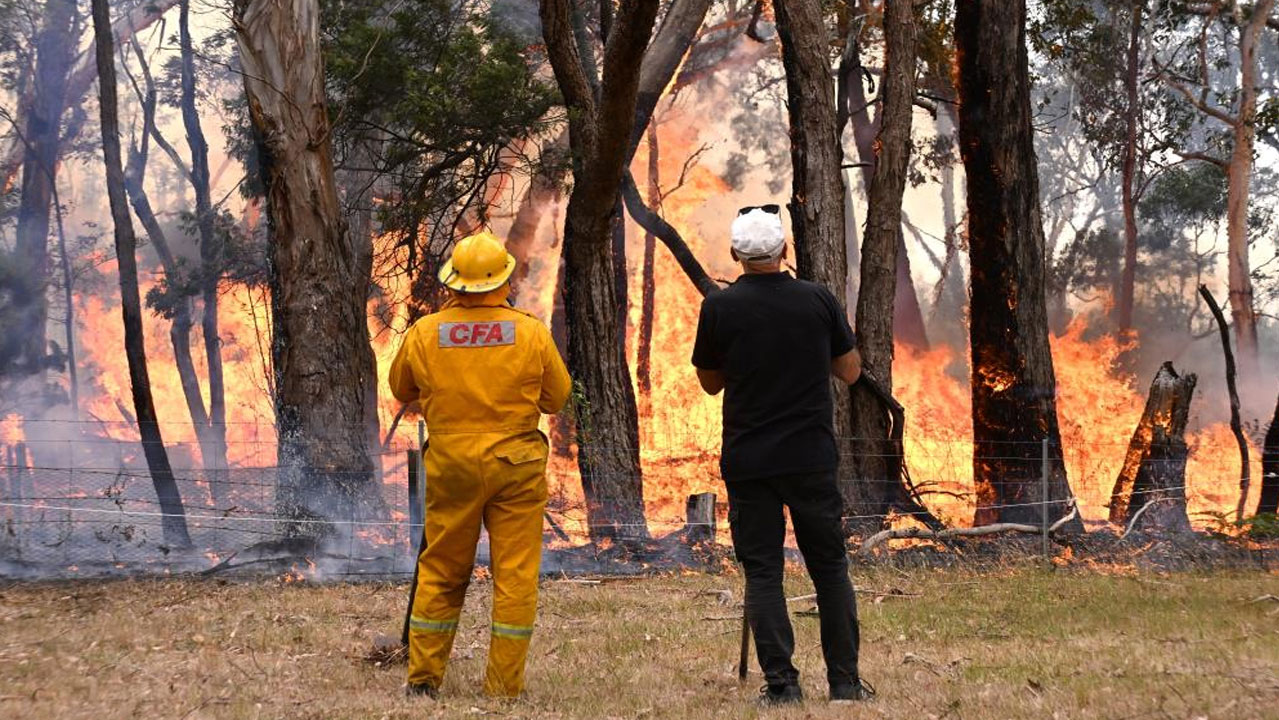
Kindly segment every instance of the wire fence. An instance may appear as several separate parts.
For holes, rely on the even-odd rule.
[[[236,439],[228,442],[228,457],[252,457],[266,462],[209,471],[201,467],[197,445],[173,452],[180,513],[161,501],[138,442],[106,436],[52,437],[27,424],[25,437],[17,443],[0,438],[0,575],[55,577],[91,576],[116,573],[174,573],[207,571],[231,563],[258,564],[269,573],[293,559],[304,564],[297,571],[334,577],[402,575],[411,572],[419,528],[412,526],[409,488],[417,463],[410,457],[418,439],[415,426],[401,427],[372,451],[372,472],[327,479],[347,489],[337,497],[301,499],[302,513],[287,474],[274,465],[274,451],[249,455]],[[1126,441],[1046,448],[1040,443],[982,443],[979,453],[970,439],[924,439],[906,442],[907,485],[890,478],[853,478],[863,490],[913,494],[923,508],[894,510],[898,518],[930,514],[951,525],[969,525],[977,512],[1032,511],[1036,517],[1048,505],[1056,517],[1067,505],[1061,494],[1044,494],[1039,479],[1064,469],[1084,520],[1103,522],[1115,480],[1125,463]],[[639,451],[643,473],[642,514],[618,514],[610,526],[623,534],[669,535],[710,524],[722,542],[727,540],[727,500],[719,470],[719,437],[691,431],[647,439]],[[552,434],[546,538],[548,545],[565,548],[589,543],[591,520],[572,441]],[[1233,510],[1239,498],[1238,458],[1229,447],[1192,447],[1184,485],[1162,488],[1158,492],[1184,495],[1190,515],[1202,523]],[[842,440],[839,445],[853,450],[842,462],[842,472],[874,458],[889,463],[895,458],[883,441]],[[685,503],[690,494],[716,492],[719,502],[713,520],[688,520]],[[632,486],[635,478],[597,470],[590,479],[607,493]],[[180,514],[190,536],[190,547],[180,547],[165,531]],[[631,447],[587,446],[595,456],[626,455]],[[849,512],[844,519],[879,521],[883,514]],[[973,482],[974,472],[990,473],[980,491]]]

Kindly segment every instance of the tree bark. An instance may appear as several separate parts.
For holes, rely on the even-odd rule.
[[[1171,362],[1164,362],[1153,380],[1144,411],[1128,447],[1124,465],[1113,487],[1109,511],[1110,522],[1141,529],[1182,532],[1191,531],[1186,509],[1185,474],[1188,451],[1184,436],[1197,377],[1193,374],[1178,375]]]
[[[1257,513],[1279,513],[1279,401],[1277,401],[1274,414],[1264,439],[1262,459],[1262,478],[1261,495],[1258,507]]]
[[[579,459],[591,538],[646,538],[636,402],[624,353],[620,352],[610,230],[634,125],[641,62],[657,15],[657,0],[622,0],[604,49],[603,68],[598,97],[592,88],[574,40],[569,0],[541,0],[540,13],[548,57],[568,109],[570,148],[573,156],[574,184],[567,211],[564,244],[566,312],[569,328],[568,365],[580,387],[581,401],[577,408]]]
[[[21,269],[15,276],[21,278],[22,287],[11,295],[17,322],[14,331],[22,335],[22,349],[16,365],[29,374],[41,373],[47,365],[47,345],[49,253],[50,207],[59,164],[61,140],[61,122],[66,102],[67,78],[76,44],[73,31],[78,21],[75,0],[47,0],[41,29],[36,39],[36,57],[31,102],[23,113],[25,126],[22,130],[22,181],[12,262]]]
[[[789,205],[798,276],[826,287],[838,299],[845,298],[847,283],[847,259],[844,235],[844,187],[841,167],[843,158],[836,121],[835,94],[827,57],[829,38],[820,5],[816,0],[776,0],[774,5],[786,76],[792,167],[792,196]],[[834,399],[834,428],[842,457],[850,455],[852,432],[848,387],[832,380]],[[846,504],[858,498],[860,491],[851,467],[841,463],[839,485]]]
[[[215,503],[221,505],[226,501],[227,457],[225,387],[218,321],[218,288],[224,265],[222,239],[215,230],[209,176],[208,146],[202,129],[196,104],[197,100],[194,51],[190,29],[190,0],[181,0],[179,16],[181,113],[191,155],[190,178],[196,200],[196,218],[199,237],[201,263],[200,286],[202,302],[201,325],[208,377],[209,407],[207,432],[209,448],[202,461]]]
[[[1124,80],[1126,97],[1125,114],[1125,140],[1123,149],[1121,190],[1124,220],[1125,242],[1120,292],[1117,301],[1117,317],[1120,333],[1128,334],[1133,328],[1133,319],[1138,237],[1135,184],[1139,116],[1141,111],[1138,92],[1140,69],[1140,46],[1145,0],[1138,0],[1132,4],[1129,42]]]
[[[652,389],[651,366],[651,352],[655,307],[655,258],[656,236],[652,231],[645,229],[641,279],[641,305],[636,354],[637,360],[637,383],[641,397],[648,398]],[[647,129],[648,163],[647,191],[649,208],[659,208],[661,201],[659,166],[659,145],[656,125],[650,122]]]
[[[1047,502],[1051,519],[1063,517],[1072,494],[1064,467],[1056,407],[1056,384],[1048,335],[1044,282],[1045,270],[1044,245],[1030,109],[1030,87],[1025,32],[1026,0],[972,0],[958,4],[955,25],[960,103],[960,145],[967,176],[971,297],[970,324],[974,441],[974,478],[979,502],[975,522],[1040,522],[1041,503]],[[1041,442],[1047,438],[1049,449],[1048,497],[1041,493]],[[1071,530],[1083,529],[1077,520]]]
[[[235,0],[234,19],[250,114],[266,190],[268,214],[273,340],[280,478],[277,499],[280,513],[290,518],[328,517],[353,511],[355,499],[372,496],[364,401],[369,383],[369,342],[365,310],[369,281],[370,238],[349,235],[336,191],[319,37],[318,0]]]
[[[191,546],[181,497],[167,456],[151,392],[146,358],[136,259],[136,242],[125,196],[118,123],[118,111],[113,44],[107,0],[92,0],[92,9],[99,83],[99,101],[107,188],[118,262],[125,344],[135,413],[145,457],[163,516],[162,524],[164,539],[167,544],[183,548]]]
[[[1259,36],[1275,4],[1275,0],[1261,0],[1254,5],[1251,18],[1246,25],[1239,23],[1240,41],[1239,53],[1240,69],[1239,104],[1232,130],[1233,146],[1228,168],[1227,215],[1229,301],[1242,373],[1246,379],[1255,379],[1259,371],[1259,352],[1253,289],[1248,253],[1248,218],[1250,189],[1255,141],[1258,92],[1258,44]]]
[[[875,146],[878,150],[868,195],[868,211],[861,252],[860,280],[856,313],[857,336],[863,367],[891,391],[894,348],[894,311],[897,291],[904,282],[898,273],[901,248],[902,202],[911,150],[911,129],[915,88],[916,26],[910,0],[886,0],[883,24],[885,39],[885,68],[881,91],[880,129]],[[877,529],[900,493],[899,475],[890,476],[888,458],[892,454],[888,445],[889,419],[878,397],[862,384],[850,388],[852,453],[847,461],[853,477],[845,492],[845,502],[852,515],[868,517],[848,529],[862,535]],[[908,275],[903,284],[913,289]]]

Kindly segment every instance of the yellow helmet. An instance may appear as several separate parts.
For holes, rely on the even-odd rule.
[[[516,259],[507,252],[502,241],[486,229],[457,241],[450,260],[440,269],[438,276],[440,282],[450,289],[464,293],[484,293],[501,287],[510,277],[516,266]]]

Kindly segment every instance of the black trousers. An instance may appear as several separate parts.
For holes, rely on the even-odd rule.
[[[816,590],[822,648],[830,684],[838,685],[857,681],[859,636],[854,589],[848,574],[848,563],[841,523],[843,505],[833,471],[810,474],[786,475],[759,479],[727,482],[731,531],[737,559],[742,564],[746,578],[745,609],[755,639],[759,662],[769,685],[797,684],[799,673],[792,663],[794,639],[783,588],[785,522],[782,507],[789,509],[797,543]]]

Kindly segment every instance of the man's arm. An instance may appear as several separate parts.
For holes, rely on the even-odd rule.
[[[723,360],[717,345],[714,331],[715,313],[708,299],[704,300],[700,311],[692,358],[692,363],[695,367],[698,380],[704,391],[711,395],[716,395],[725,388],[725,380],[722,368]]]
[[[554,414],[563,409],[571,393],[572,381],[560,354],[549,331],[538,323],[542,337],[543,374],[541,391],[538,404],[539,410],[546,414]]]
[[[401,345],[390,367],[388,380],[393,396],[401,402],[408,403],[418,400],[421,393],[419,385],[412,368],[413,362],[413,352],[412,348],[416,326],[413,326],[405,335]]]
[[[855,348],[832,360],[832,374],[847,385],[851,385],[857,381],[861,374],[861,361],[860,354]]]
[[[713,396],[721,392],[725,386],[724,373],[719,370],[711,370],[700,368],[696,368],[697,377],[701,386],[706,393]]]

